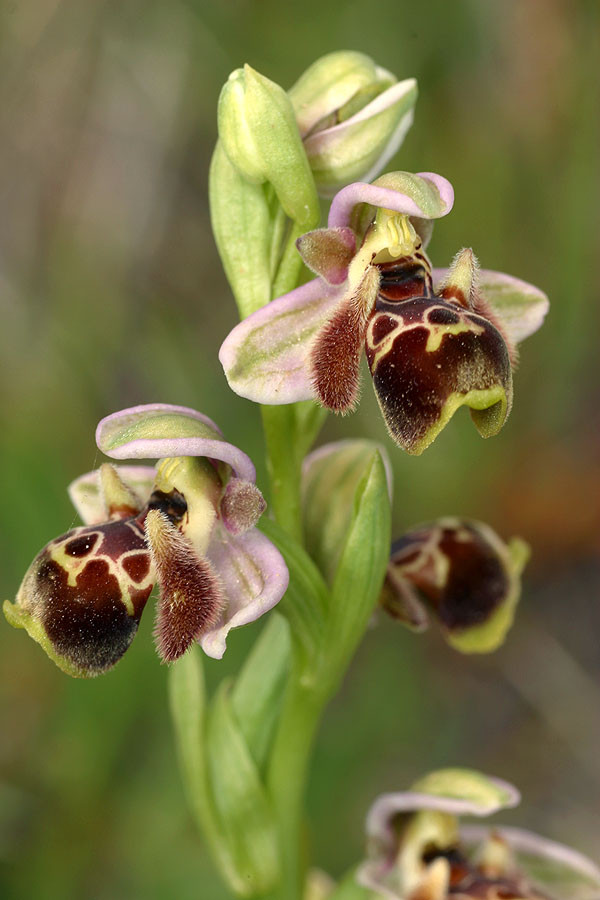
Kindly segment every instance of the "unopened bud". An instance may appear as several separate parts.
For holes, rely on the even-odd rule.
[[[324,56],[308,69],[289,92],[319,194],[330,196],[343,186],[357,180],[370,181],[377,176],[399,148],[412,122],[418,87],[414,78],[398,82],[393,74],[378,66],[368,57],[360,53],[342,51]]]
[[[285,90],[247,65],[231,74],[221,93],[218,110],[219,135],[226,153],[234,167],[248,180],[254,183],[271,182],[285,213],[301,227],[314,225],[319,219],[319,205],[311,171],[299,133],[292,105]]]

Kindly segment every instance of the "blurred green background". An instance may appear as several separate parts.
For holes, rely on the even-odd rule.
[[[598,358],[598,210],[600,4],[554,0],[438,0],[283,4],[268,0],[10,0],[1,6],[0,155],[1,464],[3,501],[0,508],[2,597],[13,597],[25,569],[43,543],[75,524],[65,485],[99,462],[92,435],[99,417],[130,404],[155,401],[192,405],[208,414],[259,462],[260,483],[265,483],[258,409],[229,393],[215,353],[237,316],[212,242],[207,207],[207,170],[214,141],[216,98],[229,72],[246,61],[287,88],[317,56],[334,49],[361,49],[400,77],[417,76],[420,88],[416,121],[393,167],[441,172],[454,183],[457,199],[453,214],[438,224],[430,250],[435,264],[444,266],[463,245],[472,245],[485,267],[504,270],[540,285],[550,295],[553,310],[543,330],[523,346],[511,419],[498,438],[482,442],[463,410],[422,458],[406,458],[388,442],[369,384],[357,415],[328,423],[320,440],[366,434],[385,443],[395,463],[395,531],[440,514],[472,515],[489,521],[502,535],[521,534],[534,546],[519,617],[506,647],[490,658],[460,658],[433,632],[416,638],[383,619],[371,630],[321,731],[309,791],[311,838],[315,861],[337,875],[361,854],[364,815],[372,798],[383,790],[400,789],[433,766],[463,763],[508,778],[523,788],[524,804],[505,818],[598,855],[600,840],[600,468]],[[166,677],[152,649],[150,613],[133,646],[114,672],[94,682],[78,682],[63,676],[25,634],[0,623],[0,896],[16,900],[167,898],[220,900],[224,895],[193,829],[180,786],[166,705]],[[236,669],[261,625],[233,633],[225,660],[207,666],[212,680]]]

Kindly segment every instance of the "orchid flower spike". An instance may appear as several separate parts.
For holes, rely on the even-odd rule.
[[[519,792],[510,784],[467,769],[445,769],[428,774],[407,792],[381,795],[373,804],[367,818],[368,859],[357,870],[357,882],[389,900],[470,900],[502,897],[523,900],[597,900],[600,896],[600,869],[590,860],[575,850],[518,828],[502,827],[459,826],[459,816],[483,817],[519,804]]]
[[[437,619],[449,644],[463,653],[482,653],[494,651],[502,644],[513,621],[521,590],[521,574],[529,556],[529,548],[523,540],[515,537],[506,544],[486,523],[449,517],[445,517],[433,522],[416,527],[394,542],[381,597],[381,605],[392,617],[415,631],[422,631],[428,628],[430,616]]]
[[[512,405],[512,369],[516,359],[515,344],[539,328],[549,305],[546,296],[535,287],[500,273],[480,271],[471,249],[460,251],[449,270],[433,270],[425,251],[434,220],[447,214],[453,206],[453,189],[447,180],[436,174],[395,172],[383,176],[371,184],[358,182],[341,189],[332,201],[327,228],[309,232],[298,240],[298,251],[317,278],[266,305],[235,327],[221,347],[220,359],[231,388],[239,395],[264,404],[284,404],[312,398],[336,413],[352,412],[359,399],[360,361],[364,350],[379,404],[391,437],[409,453],[419,454],[433,441],[461,405],[468,406],[477,429],[485,438],[499,432]]]
[[[229,630],[255,620],[279,602],[288,585],[288,572],[280,552],[255,526],[266,505],[255,483],[255,468],[247,455],[224,440],[217,426],[206,417],[186,407],[157,404],[126,409],[101,420],[96,435],[99,448],[113,459],[159,459],[156,467],[102,465],[99,470],[79,477],[69,488],[70,497],[85,524],[50,542],[36,557],[25,576],[14,603],[4,602],[4,612],[11,625],[26,629],[63,671],[77,677],[92,677],[109,669],[122,657],[136,633],[144,607],[155,584],[159,587],[155,635],[157,651],[164,663],[176,660],[197,640],[209,657],[222,658]]]

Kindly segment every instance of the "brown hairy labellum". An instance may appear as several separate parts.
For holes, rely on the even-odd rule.
[[[147,538],[151,551],[161,595],[157,609],[155,636],[157,651],[163,662],[170,663],[181,657],[192,644],[217,622],[224,606],[224,599],[218,579],[209,561],[197,554],[189,541],[171,523],[166,515],[154,508],[147,513],[145,525]]]
[[[392,303],[380,294],[366,334],[367,358],[379,404],[392,437],[409,452],[420,453],[434,438],[460,405],[469,404],[476,425],[484,436],[496,433],[503,423],[510,408],[512,396],[512,369],[506,343],[495,327],[485,318],[439,298],[417,297]]]
[[[142,612],[153,587],[152,568],[142,529],[135,519],[121,519],[108,523],[75,529],[49,543],[34,560],[17,595],[17,607],[23,615],[33,622],[40,642],[46,643],[59,664],[76,676],[89,677],[105,672],[121,658],[136,633]]]

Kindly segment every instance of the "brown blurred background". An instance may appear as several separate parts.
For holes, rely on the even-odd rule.
[[[337,875],[361,854],[363,817],[375,793],[402,788],[433,766],[472,765],[516,782],[524,792],[523,806],[505,818],[600,856],[600,468],[598,356],[598,210],[600,7],[596,0],[454,0],[277,3],[272,0],[9,0],[1,5],[0,94],[0,338],[1,344],[2,596],[13,596],[27,565],[41,546],[75,522],[64,487],[99,462],[92,434],[100,416],[133,403],[163,401],[194,406],[212,417],[258,461],[260,481],[265,483],[258,409],[229,393],[215,353],[237,316],[212,242],[207,209],[207,169],[214,140],[216,97],[229,72],[246,61],[287,88],[317,56],[334,49],[361,49],[400,77],[417,76],[420,88],[415,124],[393,165],[398,169],[440,171],[454,183],[457,199],[453,214],[438,224],[430,250],[435,264],[445,266],[458,248],[472,244],[482,264],[538,283],[550,296],[553,310],[542,331],[523,345],[512,416],[499,437],[484,443],[461,413],[421,459],[404,457],[387,440],[369,384],[357,416],[328,423],[321,439],[367,434],[387,444],[396,469],[396,531],[441,513],[484,518],[503,535],[522,534],[534,548],[517,623],[504,649],[489,658],[460,658],[433,632],[418,638],[383,620],[370,632],[321,732],[308,796],[315,861]],[[76,682],[61,674],[27,636],[0,622],[0,896],[13,900],[224,898],[192,827],[178,775],[166,706],[166,678],[152,650],[150,613],[133,647],[114,672],[95,682]],[[260,625],[233,634],[225,660],[207,666],[212,681],[237,668]]]

